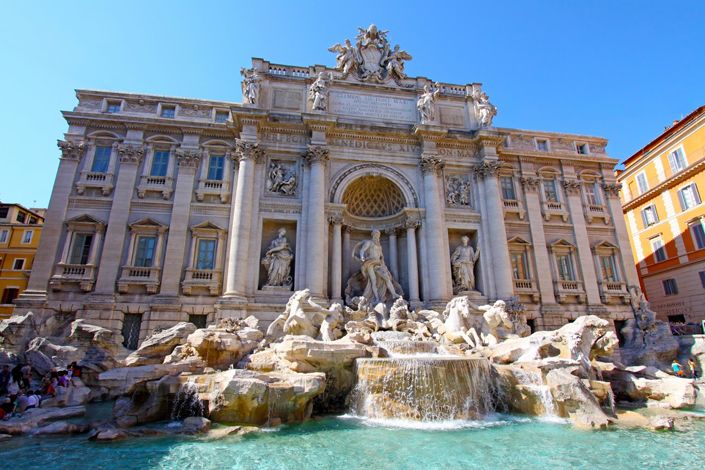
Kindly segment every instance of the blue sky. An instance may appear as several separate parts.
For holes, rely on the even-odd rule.
[[[481,82],[499,110],[496,126],[604,136],[609,139],[608,153],[622,161],[662,132],[666,125],[705,103],[705,2],[699,1],[459,1],[291,2],[280,1],[76,1],[8,1],[2,5],[0,97],[2,108],[0,127],[0,200],[38,207],[47,207],[58,162],[56,142],[68,128],[59,111],[74,108],[74,88],[85,88],[240,101],[239,69],[254,56],[289,65],[334,64],[334,56],[326,48],[356,34],[356,27],[375,23],[414,57],[407,65],[407,74],[455,83]]]

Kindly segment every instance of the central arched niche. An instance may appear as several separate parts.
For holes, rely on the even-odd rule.
[[[382,176],[372,175],[364,175],[354,180],[346,189],[342,198],[342,202],[347,205],[346,209],[351,215],[366,218],[384,218],[400,213],[406,205],[406,199],[397,185],[388,179]]]

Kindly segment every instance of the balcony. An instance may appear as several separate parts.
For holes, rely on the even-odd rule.
[[[521,221],[525,216],[525,211],[522,204],[519,200],[511,200],[505,199],[504,201],[503,199],[504,211],[505,214],[510,213],[516,213]]]
[[[520,297],[529,297],[532,302],[537,303],[539,302],[540,298],[538,290],[534,281],[529,279],[513,279],[514,287],[514,294]]]
[[[191,268],[186,270],[186,275],[184,280],[182,283],[182,290],[185,295],[192,295],[194,290],[203,289],[208,291],[210,295],[217,295],[220,293],[221,285],[221,271],[219,270],[195,269]]]
[[[96,172],[90,171],[81,171],[79,180],[76,184],[76,190],[79,195],[83,195],[88,188],[96,188],[100,190],[103,196],[109,196],[114,187],[113,182],[113,174],[111,173]]]
[[[82,291],[89,292],[93,290],[95,279],[95,274],[96,268],[92,265],[83,265],[77,264],[57,263],[55,273],[50,280],[50,287],[56,291],[66,290],[68,286],[77,284]]]
[[[230,186],[228,181],[221,180],[199,179],[198,187],[195,192],[197,201],[203,202],[206,196],[214,196],[220,199],[220,203],[228,203],[230,196]]]
[[[600,204],[584,204],[584,210],[586,221],[591,224],[595,218],[602,219],[607,226],[610,222],[610,217],[608,212],[605,206]]]
[[[560,303],[566,303],[569,299],[574,299],[579,303],[586,303],[586,295],[582,281],[572,280],[559,280],[554,282],[554,289],[557,301]]]
[[[568,211],[565,209],[564,204],[558,201],[542,201],[542,210],[544,217],[545,221],[549,222],[551,218],[555,216],[561,218],[564,222],[568,222]]]
[[[150,192],[160,193],[163,199],[167,200],[170,199],[173,189],[173,178],[166,176],[153,176],[143,175],[137,188],[137,193],[139,198],[144,198],[147,193]]]
[[[626,283],[619,281],[603,281],[599,283],[601,299],[604,304],[620,303],[627,304],[630,298],[630,294],[627,290]]]
[[[121,293],[128,293],[131,287],[143,287],[148,294],[156,294],[159,288],[161,268],[157,267],[148,267],[122,266],[121,275],[118,281],[118,291]]]

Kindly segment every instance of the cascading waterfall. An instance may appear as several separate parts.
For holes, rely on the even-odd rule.
[[[547,417],[557,417],[557,415],[554,400],[549,387],[543,383],[541,375],[539,372],[520,370],[522,369],[517,369],[514,374],[519,383],[527,390],[533,393],[539,400],[544,410],[543,415]]]
[[[416,357],[359,359],[356,361],[357,383],[351,395],[351,407],[353,412],[360,416],[371,418],[391,418],[421,421],[439,421],[461,419],[478,419],[494,410],[498,401],[498,389],[492,368],[486,359],[473,359],[435,355],[424,355]]]
[[[204,416],[204,408],[202,400],[200,399],[198,385],[190,380],[181,384],[175,398],[171,413],[171,419],[175,421],[195,416],[199,417]]]

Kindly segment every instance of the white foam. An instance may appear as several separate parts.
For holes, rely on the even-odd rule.
[[[465,429],[481,429],[505,425],[522,420],[522,418],[517,419],[513,416],[511,419],[497,418],[478,420],[451,420],[429,421],[422,421],[388,418],[373,418],[363,417],[351,414],[346,414],[337,417],[341,419],[349,419],[356,420],[367,426],[376,427],[411,429],[435,431],[441,431]]]

